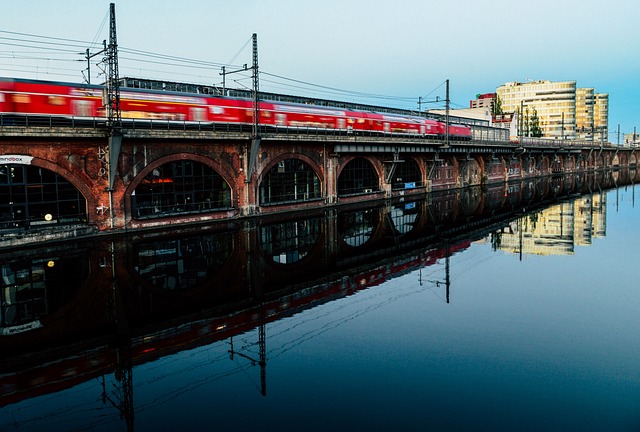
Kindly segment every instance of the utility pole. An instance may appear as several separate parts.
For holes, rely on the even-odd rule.
[[[450,106],[449,83],[449,79],[447,79],[446,82],[446,96],[445,123],[445,148],[449,148],[449,122]]]
[[[252,54],[253,64],[249,69],[246,64],[241,69],[229,71],[223,66],[221,74],[223,77],[223,95],[226,93],[225,76],[229,74],[246,71],[250,69],[253,71],[252,78],[253,83],[252,88],[253,117],[252,134],[246,166],[246,183],[250,183],[252,174],[255,164],[261,139],[259,131],[259,122],[260,112],[258,100],[259,90],[259,76],[258,55],[257,34],[253,33],[252,37],[253,45]]]
[[[101,54],[104,55],[102,62],[107,64],[108,68],[107,73],[107,77],[103,91],[103,104],[107,113],[107,118],[106,122],[108,137],[108,147],[106,151],[108,158],[105,159],[107,166],[109,201],[109,211],[111,222],[111,228],[115,226],[115,221],[113,195],[115,178],[117,174],[117,166],[120,153],[122,138],[122,124],[121,119],[117,40],[115,8],[115,3],[110,3],[110,18],[109,45],[104,40],[102,50],[91,55],[89,49],[86,50],[86,57],[88,64],[88,84],[90,84],[90,59]],[[99,155],[106,153],[101,148]]]
[[[227,75],[240,72],[248,71],[250,68],[247,67],[247,64],[244,64],[242,68],[240,69],[235,70],[231,71],[227,71],[225,66],[222,66],[222,71],[220,74],[223,78],[223,96],[226,96],[226,75]]]
[[[113,196],[115,178],[117,174],[117,167],[120,153],[122,138],[122,128],[120,104],[120,96],[117,41],[115,7],[115,3],[110,3],[110,29],[109,44],[107,52],[108,72],[106,98],[108,118],[107,125],[109,132],[109,142],[108,146],[109,154],[109,163],[108,170],[110,206],[111,227],[113,228],[115,217],[114,213]]]
[[[87,84],[91,84],[90,62],[90,57],[91,59],[89,47],[86,50],[85,57],[87,61],[87,75],[85,79],[87,83]]]
[[[255,165],[260,144],[259,117],[260,113],[258,101],[259,84],[258,65],[258,55],[257,34],[252,34],[253,44],[253,63],[252,67],[253,71],[253,87],[252,91],[253,99],[253,112],[254,116],[253,131],[250,147],[249,157],[246,175],[246,183],[250,182]]]

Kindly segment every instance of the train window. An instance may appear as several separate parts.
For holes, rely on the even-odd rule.
[[[224,114],[224,108],[219,106],[210,106],[210,112],[217,115]]]
[[[61,96],[48,96],[48,103],[51,105],[57,106],[61,106],[65,104],[65,98]]]
[[[30,96],[25,94],[14,94],[13,97],[13,101],[16,103],[30,103]]]
[[[205,108],[193,107],[191,109],[191,116],[193,121],[199,121],[197,122],[206,121],[207,119],[206,112]]]

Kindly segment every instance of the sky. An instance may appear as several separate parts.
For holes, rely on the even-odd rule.
[[[406,108],[417,109],[419,97],[426,102],[421,108],[442,108],[446,94],[445,83],[449,79],[451,108],[467,108],[476,94],[493,92],[505,82],[539,80],[576,81],[578,86],[609,94],[609,142],[617,142],[618,124],[622,134],[640,130],[639,42],[640,30],[637,19],[640,4],[635,0],[527,0],[357,0],[245,0],[241,1],[219,0],[2,0],[0,27],[0,76],[82,82],[87,64],[83,54],[88,47],[95,54],[109,37],[109,3],[115,4],[120,76],[138,77],[205,84],[222,84],[221,66],[231,71],[252,64],[252,33],[257,33],[261,90]],[[250,71],[226,75],[227,87],[251,87]],[[91,66],[92,83],[101,82],[96,56]]]

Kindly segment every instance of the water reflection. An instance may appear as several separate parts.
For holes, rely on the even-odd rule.
[[[490,241],[494,249],[520,255],[573,254],[576,246],[590,245],[594,238],[606,236],[606,190],[639,180],[635,171],[545,179],[433,194],[422,200],[389,202],[370,207],[329,208],[302,220],[258,219],[248,222],[213,225],[177,236],[161,233],[101,240],[98,245],[80,243],[59,247],[1,254],[2,282],[2,318],[0,333],[0,406],[7,406],[100,379],[102,404],[113,408],[110,415],[123,415],[126,427],[133,430],[138,405],[144,406],[145,400],[133,400],[136,367],[166,360],[179,353],[225,341],[229,344],[221,354],[243,364],[241,370],[258,367],[260,394],[267,395],[269,347],[265,326],[419,270],[418,285],[430,285],[450,301],[450,257],[469,249],[474,241]],[[291,327],[281,331],[293,335],[288,344],[295,344],[307,337]],[[73,427],[86,427],[94,420],[88,415]],[[0,416],[0,428],[8,419]],[[250,330],[258,333],[247,339]]]

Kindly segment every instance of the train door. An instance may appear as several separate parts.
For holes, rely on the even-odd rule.
[[[337,121],[337,128],[340,129],[346,129],[346,119],[342,118],[338,118]]]
[[[94,117],[93,110],[92,101],[88,100],[73,100],[72,105],[72,109],[73,109],[72,113],[74,116],[85,117]]]
[[[384,122],[383,125],[383,131],[386,132],[390,132],[391,128],[390,127],[390,123],[388,122]]]
[[[281,126],[286,126],[287,118],[286,114],[282,113],[276,113],[275,116],[275,121],[276,125]]]
[[[425,135],[426,131],[425,127],[424,125],[420,125],[420,133],[421,135]]]
[[[188,120],[199,122],[203,122],[208,120],[207,118],[206,109],[201,107],[191,107],[190,110],[190,119]]]

